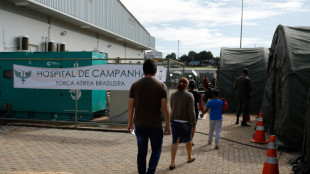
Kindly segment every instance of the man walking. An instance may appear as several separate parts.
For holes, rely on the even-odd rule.
[[[145,77],[133,83],[130,89],[129,99],[128,106],[128,130],[131,131],[135,130],[137,141],[138,148],[137,161],[137,165],[139,174],[151,173],[155,173],[156,168],[158,164],[160,158],[163,140],[163,135],[162,120],[161,113],[163,113],[164,119],[166,123],[165,130],[166,136],[171,134],[170,128],[170,124],[167,95],[167,89],[166,85],[155,78],[157,67],[154,61],[148,58],[143,65],[143,69]],[[148,166],[148,170],[146,170],[146,160],[148,149],[148,142],[150,139],[152,151]]]
[[[235,87],[235,90],[237,90],[237,102],[238,106],[237,111],[236,117],[237,115],[236,123],[234,124],[239,124],[239,118],[242,111],[243,116],[243,120],[242,121],[241,126],[251,126],[246,123],[247,118],[249,114],[249,104],[250,92],[252,89],[251,83],[251,79],[248,76],[248,70],[247,68],[243,68],[242,72],[242,76],[238,77],[237,80]]]

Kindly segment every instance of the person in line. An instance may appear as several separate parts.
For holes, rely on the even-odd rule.
[[[196,86],[196,83],[194,81],[190,81],[188,87],[188,91],[193,94],[194,98],[194,105],[195,109],[196,123],[198,120],[199,112],[198,108],[198,104],[200,107],[202,112],[203,108],[201,100],[201,94],[199,92],[195,91],[194,90]],[[192,144],[194,147],[193,139],[196,129],[195,131],[195,126],[191,135],[192,140]]]
[[[187,162],[190,163],[196,159],[192,155],[192,148],[191,133],[195,128],[196,123],[194,103],[194,98],[192,94],[186,90],[189,83],[187,79],[183,77],[179,81],[177,87],[177,91],[171,95],[170,101],[171,107],[171,125],[172,135],[171,158],[171,163],[168,169],[173,170],[175,167],[175,159],[179,142],[186,143],[187,157]]]
[[[215,138],[215,149],[217,150],[219,149],[219,145],[220,133],[221,132],[223,119],[222,116],[223,101],[220,99],[219,98],[220,94],[218,90],[216,89],[212,89],[212,93],[213,99],[207,102],[205,109],[203,111],[200,116],[202,118],[209,110],[210,108],[209,121],[209,134],[208,145],[211,145],[212,143],[213,136],[214,130],[216,135]]]
[[[216,84],[216,78],[214,76],[212,80],[212,84],[215,88]]]
[[[207,91],[209,87],[209,80],[206,75],[204,75],[203,80],[203,85],[204,91]]]
[[[189,81],[193,81],[196,82],[197,80],[197,76],[195,75],[193,75],[193,78]]]
[[[250,126],[250,125],[246,123],[247,118],[249,114],[249,106],[250,92],[252,89],[251,83],[251,79],[248,76],[248,70],[247,68],[243,68],[242,72],[242,76],[238,77],[235,85],[235,89],[237,92],[237,104],[238,108],[237,109],[236,120],[235,124],[239,124],[239,118],[242,111],[243,116],[243,120],[242,121],[241,126]]]
[[[196,76],[197,81],[196,79],[195,83],[196,81],[196,86],[198,89],[200,82],[200,77],[198,76]]]
[[[209,80],[205,74],[203,80],[204,91],[203,102],[206,104],[209,98],[212,98],[211,93],[212,92],[208,89],[210,88],[209,83],[210,83]]]
[[[133,83],[130,89],[128,105],[128,130],[132,132],[135,130],[138,148],[137,161],[138,174],[146,174],[146,160],[148,149],[148,142],[150,139],[152,151],[151,156],[149,161],[147,173],[155,173],[161,154],[162,145],[163,141],[163,133],[161,112],[163,113],[164,119],[166,123],[165,130],[164,129],[166,135],[170,135],[170,123],[168,106],[167,95],[167,89],[166,85],[155,78],[157,67],[154,60],[148,59],[143,63],[143,71],[146,76]]]

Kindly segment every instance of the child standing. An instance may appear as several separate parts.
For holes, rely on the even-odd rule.
[[[223,120],[222,115],[223,101],[220,99],[219,98],[220,93],[219,92],[217,89],[212,89],[212,95],[213,99],[207,102],[206,106],[201,115],[199,116],[202,118],[204,114],[211,110],[209,116],[210,114],[209,123],[209,137],[208,144],[211,145],[212,143],[213,135],[214,129],[216,134],[215,137],[215,149],[218,150],[219,148],[219,144],[220,134],[222,126],[222,122]]]

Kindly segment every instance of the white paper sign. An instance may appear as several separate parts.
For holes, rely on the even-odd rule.
[[[13,65],[14,69],[14,88],[27,88],[50,89],[83,89],[120,90],[129,90],[133,82],[134,82],[143,77],[144,77],[142,65],[113,65],[107,64],[105,65],[96,65],[80,67],[70,68],[42,68],[25,66],[17,65]],[[155,78],[163,82],[167,81],[166,80],[166,68],[159,66]]]

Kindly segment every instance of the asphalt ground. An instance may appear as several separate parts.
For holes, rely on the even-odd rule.
[[[136,157],[137,153],[137,145],[135,135],[125,132],[126,126],[114,128],[107,128],[103,126],[96,128],[81,127],[74,129],[39,127],[20,124],[0,125],[0,174],[84,174],[137,173]],[[187,163],[187,156],[185,148],[185,144],[180,144],[178,150],[176,158],[176,168],[172,172],[168,169],[170,162],[170,152],[172,136],[165,136],[161,156],[156,173],[175,173],[190,174],[194,173],[209,174],[240,174],[245,173],[258,174],[262,172],[267,150],[268,144],[259,144],[250,142],[255,132],[254,128],[257,122],[255,116],[251,116],[250,127],[244,127],[234,124],[236,117],[232,114],[224,114],[223,128],[222,129],[219,150],[214,150],[214,140],[212,145],[207,145],[209,123],[208,119],[198,120],[197,129],[194,139],[193,156],[197,159],[192,163]],[[295,158],[299,155],[277,151],[279,170],[281,174],[292,174],[291,166],[287,163],[289,159]],[[148,159],[151,152],[149,148]]]

